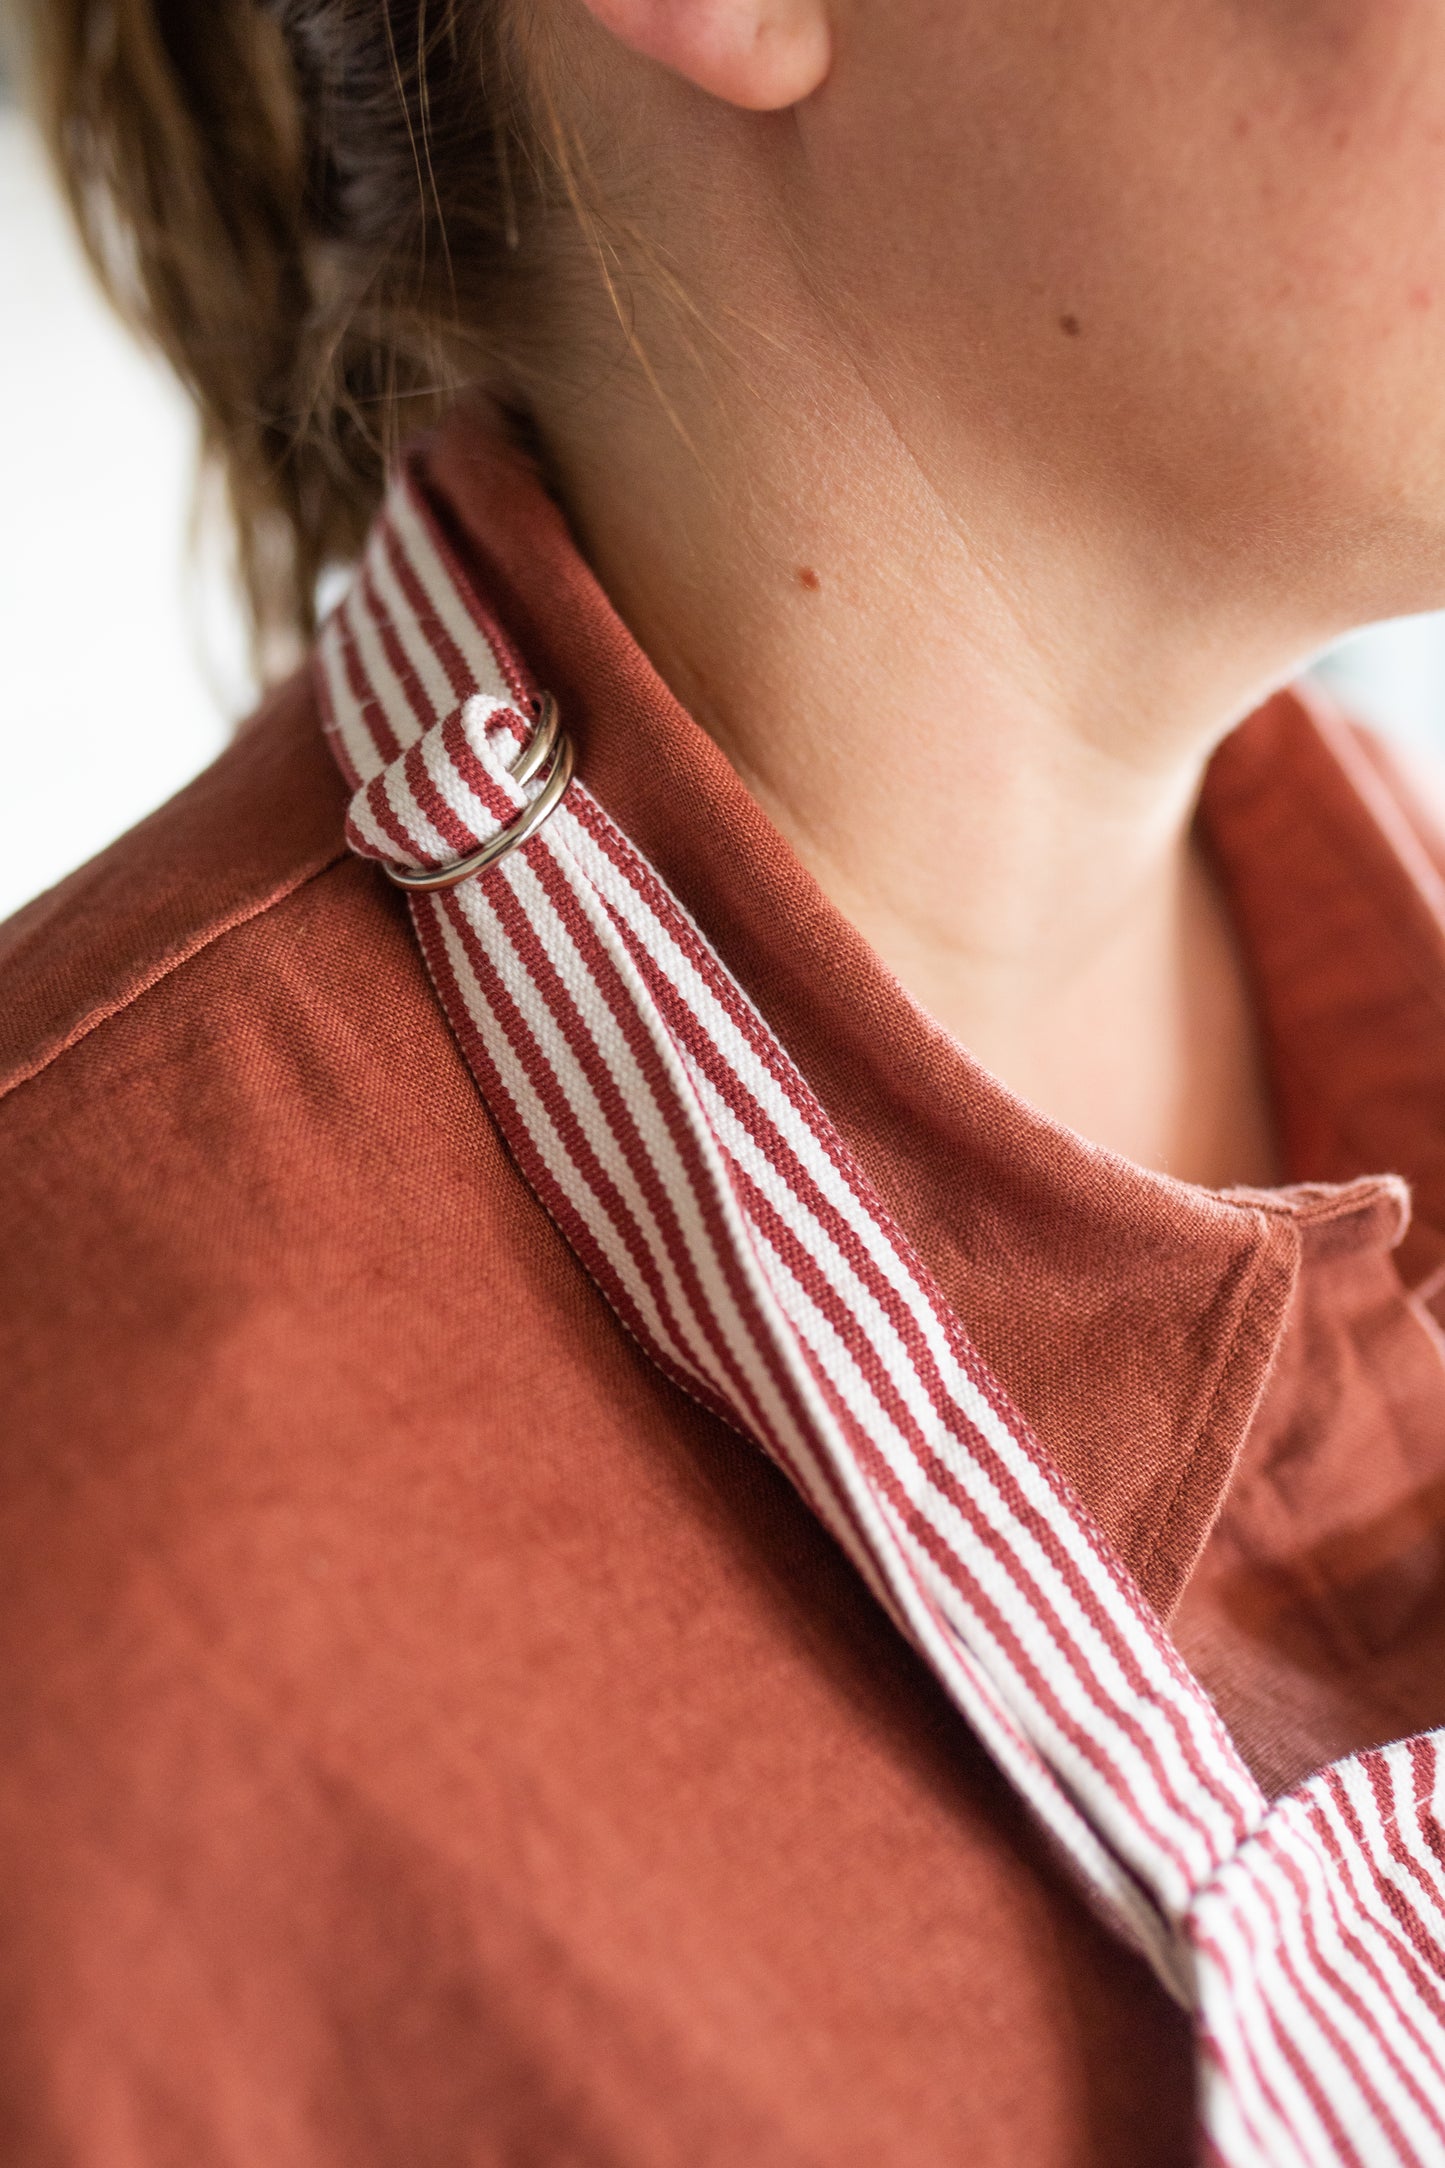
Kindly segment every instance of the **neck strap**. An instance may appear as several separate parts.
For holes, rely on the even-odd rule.
[[[1355,2126],[1410,2143],[1427,2131],[1445,2159],[1445,1999],[1439,1992],[1442,1878],[1420,1811],[1435,1795],[1398,1756],[1435,1746],[1412,1741],[1382,1757],[1395,1832],[1409,1827],[1410,1930],[1372,1871],[1338,1872],[1339,1814],[1322,1834],[1319,1786],[1367,1769],[1361,1756],[1272,1809],[1111,1547],[1035,1441],[781,1044],[691,920],[577,777],[538,823],[524,820],[546,782],[515,774],[535,736],[541,696],[471,590],[414,472],[402,474],[349,595],[323,631],[317,665],[330,740],[354,791],[348,838],[359,853],[421,873],[451,868],[510,829],[526,832],[481,872],[409,898],[425,961],[478,1086],[525,1176],[624,1326],[668,1378],[772,1457],[848,1556],[1013,1786],[1090,1902],[1198,2018],[1211,2142],[1231,2161],[1333,2160]],[[1388,2041],[1338,1955],[1340,1905],[1409,2007],[1415,2067]],[[1298,2079],[1354,2026],[1360,2036],[1341,2106]],[[1300,1883],[1299,1846],[1315,1864]]]

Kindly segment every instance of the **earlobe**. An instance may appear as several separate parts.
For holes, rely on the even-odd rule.
[[[777,111],[801,102],[823,83],[831,60],[830,0],[581,0],[593,17],[631,50],[662,65],[713,96],[750,111]]]

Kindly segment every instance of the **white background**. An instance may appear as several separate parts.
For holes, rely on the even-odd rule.
[[[5,486],[0,502],[0,918],[63,875],[172,794],[217,752],[252,698],[238,613],[216,574],[204,582],[187,570],[193,437],[185,402],[168,378],[110,318],[72,241],[28,123],[0,103],[0,414],[4,416]],[[1372,631],[1336,650],[1326,667],[1349,702],[1409,741],[1445,754],[1445,618],[1432,616]]]
[[[217,580],[204,591],[186,575],[194,439],[185,402],[170,380],[110,317],[72,241],[28,123],[0,105],[0,412],[5,450],[0,508],[0,917],[85,859],[163,800],[213,757],[251,696],[238,617]]]

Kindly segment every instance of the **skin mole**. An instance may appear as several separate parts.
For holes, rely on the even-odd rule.
[[[1059,329],[1066,335],[1072,337],[1080,336],[1082,329],[1080,319],[1072,313],[1065,313],[1058,318]]]

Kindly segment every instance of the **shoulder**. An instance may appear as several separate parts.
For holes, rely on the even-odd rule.
[[[416,1106],[453,1096],[473,1118],[476,1101],[429,983],[401,896],[344,847],[345,785],[327,749],[308,676],[281,687],[210,770],[114,846],[0,927],[0,1289],[8,1291],[28,1256],[9,1324],[0,1310],[0,1350],[12,1343],[15,1316],[29,1314],[33,1333],[50,1336],[39,1302],[63,1308],[57,1288],[87,1287],[117,1317],[148,1298],[147,1333],[175,1332],[178,1273],[228,1292],[232,1305],[283,1225],[313,1250],[341,1227],[365,1161],[426,1159],[433,1138],[410,1117]]]
[[[343,857],[344,786],[324,743],[308,676],[303,672],[283,686],[241,730],[227,751],[190,786],[121,840],[0,926],[0,1097],[39,1073],[65,1052],[225,935],[268,911]]]
[[[505,1276],[515,1185],[436,1003],[401,898],[342,847],[343,794],[303,682],[288,687],[188,791],[5,928],[0,946],[0,1368],[0,1504],[41,1496],[67,1466],[80,1493],[128,1468],[151,1501],[226,1489],[250,1458],[257,1483],[294,1453],[296,1439],[344,1429],[359,1344],[395,1353],[397,1392],[417,1389],[427,1293],[425,1230],[434,1250],[454,1229]]]

